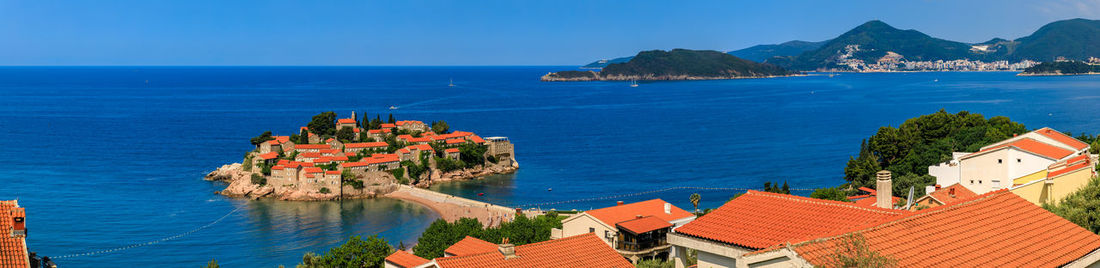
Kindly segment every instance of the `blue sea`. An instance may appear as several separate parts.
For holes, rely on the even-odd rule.
[[[352,111],[423,121],[446,120],[453,130],[473,131],[483,136],[507,136],[515,145],[520,171],[476,181],[438,184],[432,189],[511,206],[581,210],[659,197],[689,210],[688,194],[700,192],[703,208],[715,207],[744,189],[761,187],[765,181],[786,182],[796,190],[841,184],[845,162],[858,151],[860,141],[882,126],[896,126],[906,119],[941,109],[1007,116],[1032,128],[1047,126],[1074,133],[1100,133],[1100,76],[1017,77],[1012,73],[901,73],[818,75],[785,78],[711,81],[649,82],[633,89],[624,82],[543,83],[537,79],[547,72],[573,67],[0,67],[0,167],[0,199],[16,199],[28,210],[29,248],[40,255],[55,256],[62,267],[200,267],[213,258],[226,267],[294,266],[305,252],[320,252],[340,244],[351,235],[380,235],[393,244],[411,245],[437,214],[419,205],[386,199],[333,202],[294,202],[235,199],[213,194],[226,185],[202,180],[204,174],[224,164],[238,162],[251,147],[247,139],[267,130],[287,136],[320,111],[335,111],[343,117]]]

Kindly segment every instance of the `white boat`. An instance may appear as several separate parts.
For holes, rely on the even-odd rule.
[[[448,86],[450,87],[454,87],[456,85],[453,83],[453,79],[454,78],[450,79],[450,82]]]
[[[630,87],[637,87],[639,86],[636,81],[637,80],[633,80],[633,78],[630,85]]]
[[[389,110],[396,110],[399,108],[396,106],[391,106],[390,105]]]

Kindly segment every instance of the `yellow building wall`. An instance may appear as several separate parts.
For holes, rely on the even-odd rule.
[[[1092,168],[1086,168],[1073,172],[1062,175],[1053,179],[1053,184],[1048,184],[1042,181],[1010,190],[1021,197],[1037,205],[1041,205],[1045,203],[1057,204],[1066,196],[1075,192],[1087,184],[1092,175]]]
[[[1011,192],[1037,205],[1042,205],[1043,203],[1048,201],[1049,196],[1049,192],[1047,188],[1047,184],[1042,181],[1023,186],[1012,189]]]
[[[1047,170],[1040,170],[1040,171],[1027,175],[1017,178],[1013,180],[1013,185],[1025,184],[1025,183],[1037,180],[1046,178],[1047,174]]]
[[[1055,204],[1062,201],[1066,196],[1079,190],[1087,184],[1092,176],[1092,167],[1086,168],[1071,173],[1065,174],[1054,179],[1054,183],[1050,191],[1051,201]]]

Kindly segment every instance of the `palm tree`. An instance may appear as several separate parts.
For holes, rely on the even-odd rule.
[[[693,205],[695,209],[695,212],[698,213],[698,205],[700,201],[701,197],[698,193],[694,193],[690,195],[690,200]]]

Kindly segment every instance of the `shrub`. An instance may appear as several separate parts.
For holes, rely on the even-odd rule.
[[[322,187],[319,191],[320,193],[325,194],[331,193],[331,192],[328,188],[324,187]]]
[[[255,173],[251,174],[251,183],[255,185],[259,185],[263,186],[267,183],[267,179],[265,177]]]

